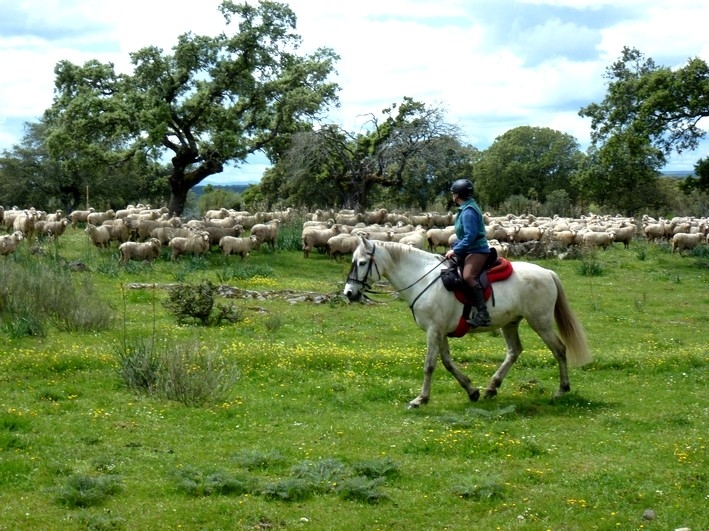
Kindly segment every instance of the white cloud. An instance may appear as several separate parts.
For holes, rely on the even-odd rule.
[[[623,46],[634,46],[661,65],[678,66],[694,55],[709,61],[709,44],[704,37],[709,11],[704,0],[677,0],[671,3],[658,0],[631,0],[620,3],[609,0],[547,0],[470,2],[465,0],[361,0],[356,3],[328,0],[290,0],[298,21],[297,31],[303,38],[302,53],[308,53],[319,47],[330,47],[341,56],[335,80],[341,85],[341,108],[333,110],[329,119],[354,132],[374,114],[407,96],[446,109],[448,120],[461,126],[469,142],[482,149],[510,128],[522,125],[549,127],[574,135],[585,149],[590,133],[588,120],[578,117],[579,108],[604,97],[606,89],[602,75],[606,67],[619,58]],[[11,74],[0,77],[0,149],[8,148],[22,137],[21,121],[34,121],[51,104],[53,93],[53,68],[60,59],[80,64],[91,58],[114,63],[119,70],[129,70],[129,53],[153,44],[169,52],[181,32],[214,35],[227,28],[217,8],[220,0],[202,0],[198,6],[165,0],[125,0],[119,3],[106,0],[0,0],[0,69]],[[673,158],[673,164],[685,164],[707,154],[701,151]],[[258,163],[234,170],[234,174],[252,176],[263,168]]]

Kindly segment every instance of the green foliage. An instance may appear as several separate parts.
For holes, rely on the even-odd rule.
[[[197,284],[180,284],[169,288],[167,300],[163,301],[163,306],[177,318],[178,323],[185,323],[194,319],[202,325],[217,325],[223,322],[235,323],[242,320],[242,312],[232,304],[215,303],[216,288],[210,280],[204,280]]]
[[[382,479],[372,479],[362,476],[343,479],[336,487],[336,491],[342,499],[367,503],[378,503],[389,498],[389,496],[379,488],[383,481]]]
[[[82,474],[75,474],[67,478],[63,486],[59,488],[56,498],[58,503],[69,508],[81,508],[94,507],[103,504],[107,499],[123,490],[123,485],[122,480],[119,476],[111,475],[105,475],[93,476]]]
[[[224,400],[232,392],[240,373],[234,361],[212,352],[193,342],[178,343],[137,338],[133,340],[124,340],[114,347],[114,351],[120,377],[129,389],[181,403],[187,406],[194,407],[217,403]]]
[[[166,350],[165,354],[161,360],[158,376],[157,386],[161,395],[168,399],[176,401],[188,406],[198,406],[217,403],[225,400],[232,391],[239,378],[240,373],[234,361],[195,343],[183,343]]]
[[[602,145],[618,135],[629,135],[640,140],[647,139],[655,147],[664,153],[695,149],[706,133],[697,127],[697,120],[706,115],[709,110],[706,98],[706,85],[709,78],[709,68],[704,60],[697,57],[690,59],[681,68],[661,67],[637,49],[624,47],[620,58],[606,69],[605,77],[608,81],[608,91],[602,103],[593,103],[581,109],[579,115],[592,118],[592,140],[595,146]]]
[[[124,339],[113,347],[115,358],[116,356],[118,374],[129,389],[140,392],[152,393],[157,391],[156,387],[161,369],[162,361],[169,347],[163,342],[158,342],[154,337],[149,339],[139,338]]]
[[[453,494],[463,499],[481,502],[485,501],[505,500],[506,489],[504,483],[497,479],[486,479],[478,481],[468,477],[457,479],[453,487]]]
[[[510,196],[520,196],[543,203],[551,192],[563,189],[574,201],[578,194],[572,179],[581,166],[584,157],[579,148],[578,142],[570,135],[546,128],[524,126],[512,129],[497,138],[489,148],[480,154],[480,158],[474,165],[473,171],[476,193],[482,203],[496,208]]]
[[[55,96],[53,105],[45,114],[50,130],[47,142],[51,155],[77,174],[88,165],[109,168],[137,156],[154,161],[169,159],[170,213],[183,214],[188,191],[206,177],[221,172],[229,162],[242,162],[252,153],[263,149],[274,158],[292,132],[304,129],[321,108],[335,101],[338,88],[329,78],[338,57],[331,49],[321,48],[309,55],[297,56],[301,38],[294,32],[296,17],[288,5],[263,1],[256,6],[224,1],[218,8],[228,23],[234,22],[237,31],[210,36],[187,33],[181,34],[169,55],[157,46],[149,46],[129,54],[134,69],[131,74],[118,74],[113,65],[92,60],[79,67],[64,59],[56,65]],[[175,138],[192,139],[188,142],[176,142]],[[165,158],[165,150],[173,153]]]
[[[194,497],[199,497],[217,495],[242,495],[253,491],[253,479],[235,476],[226,472],[217,470],[202,470],[189,466],[177,470],[175,474],[176,486],[178,491]]]
[[[578,271],[580,275],[585,276],[601,276],[605,273],[602,265],[599,261],[592,257],[588,257],[579,263]]]
[[[540,214],[540,203],[536,200],[528,198],[523,195],[512,195],[505,200],[499,207],[500,211],[505,212],[518,212],[521,214],[527,214],[536,215]]]
[[[242,199],[240,194],[234,192],[220,187],[209,184],[205,186],[202,194],[199,198],[198,203],[200,214],[203,215],[209,210],[218,210],[222,208],[231,209],[238,211],[243,210],[242,205]]]
[[[286,460],[284,455],[277,451],[249,450],[243,450],[234,455],[233,459],[236,464],[249,471],[256,470],[265,470],[280,466],[284,464]]]
[[[45,337],[50,324],[59,330],[70,332],[93,331],[106,330],[112,326],[112,311],[98,295],[94,286],[89,277],[76,281],[69,270],[16,254],[12,260],[0,261],[0,318],[2,322],[2,329],[11,337],[17,338],[26,336]]]

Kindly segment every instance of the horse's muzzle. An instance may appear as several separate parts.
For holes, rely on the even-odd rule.
[[[362,292],[359,290],[353,290],[350,286],[346,286],[343,291],[344,294],[350,302],[358,302],[362,297]]]

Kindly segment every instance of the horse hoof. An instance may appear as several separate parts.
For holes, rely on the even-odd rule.
[[[486,399],[490,399],[496,397],[497,393],[497,390],[495,389],[487,389],[485,393],[485,397]]]
[[[475,389],[472,393],[469,393],[469,397],[470,401],[475,402],[477,402],[478,401],[480,397],[480,393],[479,389]]]

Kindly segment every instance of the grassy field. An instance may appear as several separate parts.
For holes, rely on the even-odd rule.
[[[26,248],[2,261],[83,262],[90,271],[71,273],[78,280],[89,278],[116,320],[106,331],[69,333],[51,327],[43,338],[0,335],[0,529],[205,529],[430,530],[434,529],[627,530],[709,529],[709,465],[707,461],[709,328],[709,259],[704,251],[687,257],[672,256],[666,248],[635,243],[627,251],[620,246],[576,261],[542,261],[560,275],[570,301],[588,334],[595,362],[570,373],[572,393],[553,401],[558,381],[557,363],[535,334],[523,323],[521,330],[525,351],[494,400],[469,403],[465,393],[440,364],[434,376],[431,403],[417,410],[405,409],[421,385],[425,340],[404,302],[378,295],[376,304],[348,304],[338,297],[350,265],[315,253],[307,260],[298,251],[255,252],[245,261],[220,256],[120,266],[114,249],[105,251],[90,247],[82,231],[70,231],[56,244],[43,244],[44,255],[30,255]],[[129,390],[119,375],[116,348],[126,337],[198,342],[200,348],[239,368],[240,376],[231,393],[218,402],[197,407]],[[179,325],[162,304],[170,283],[197,283],[203,279],[241,289],[248,297],[226,299],[242,311],[241,322],[215,326]],[[485,386],[504,354],[504,340],[493,333],[451,340],[452,355],[477,386]]]

